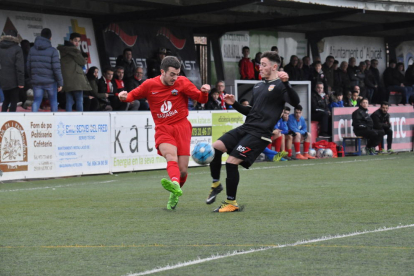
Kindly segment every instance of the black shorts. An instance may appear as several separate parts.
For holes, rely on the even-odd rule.
[[[260,138],[246,132],[246,131],[236,128],[226,133],[218,139],[223,142],[226,148],[229,155],[244,161],[240,165],[247,169],[253,164],[256,159],[271,142],[270,138]]]

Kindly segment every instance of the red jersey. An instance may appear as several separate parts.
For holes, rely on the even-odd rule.
[[[126,102],[131,102],[138,99],[145,98],[147,99],[154,121],[156,125],[168,124],[172,124],[181,120],[188,116],[188,102],[189,98],[193,99],[201,103],[206,103],[208,100],[208,93],[204,93],[197,89],[198,88],[185,77],[179,76],[173,86],[164,85],[161,81],[159,75],[157,77],[144,81],[141,85],[128,93]]]

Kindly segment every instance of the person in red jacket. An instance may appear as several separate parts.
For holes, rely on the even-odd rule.
[[[255,78],[254,69],[254,65],[252,61],[250,60],[249,55],[250,51],[249,47],[246,46],[242,48],[242,50],[243,58],[241,59],[239,63],[239,67],[240,71],[241,79],[246,80],[254,80]]]
[[[187,179],[187,174],[190,152],[190,146],[192,130],[191,124],[187,119],[188,113],[188,98],[193,99],[200,103],[206,103],[208,99],[208,93],[211,85],[203,84],[200,90],[188,79],[183,76],[179,76],[181,64],[177,57],[169,56],[163,59],[161,63],[161,75],[146,81],[136,88],[129,92],[123,91],[118,94],[120,100],[126,102],[131,102],[142,98],[146,98],[149,104],[153,119],[155,123],[155,142],[158,153],[166,159],[167,163],[167,170],[170,180],[164,178],[160,181],[164,188],[170,192],[170,197],[166,208],[170,210],[175,209],[182,192],[181,188]]]

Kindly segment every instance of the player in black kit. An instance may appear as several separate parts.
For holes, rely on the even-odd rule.
[[[273,129],[280,117],[286,102],[296,107],[300,101],[297,93],[293,90],[288,81],[289,77],[287,73],[277,71],[280,64],[280,57],[274,52],[271,51],[263,53],[260,63],[260,73],[264,81],[254,85],[251,106],[243,106],[235,100],[234,95],[226,94],[224,98],[225,102],[233,106],[237,111],[246,116],[245,123],[241,126],[226,133],[212,144],[215,149],[215,156],[213,160],[210,164],[210,169],[213,182],[210,193],[206,201],[208,205],[215,201],[216,197],[223,189],[220,180],[220,175],[222,155],[226,151],[229,155],[226,164],[226,170],[227,174],[226,183],[227,199],[221,206],[214,210],[216,212],[231,212],[238,211],[239,207],[236,201],[237,188],[239,181],[239,176],[238,165],[248,168],[252,165],[258,156],[271,141],[271,137]]]

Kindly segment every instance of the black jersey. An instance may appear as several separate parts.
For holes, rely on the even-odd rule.
[[[279,79],[271,81],[264,81],[255,85],[253,89],[253,94],[250,107],[241,106],[237,101],[233,106],[235,109],[246,116],[245,123],[240,128],[253,135],[260,138],[270,138],[274,127],[279,120],[286,102],[295,107],[300,103],[298,94],[296,93],[288,82],[283,82]]]

